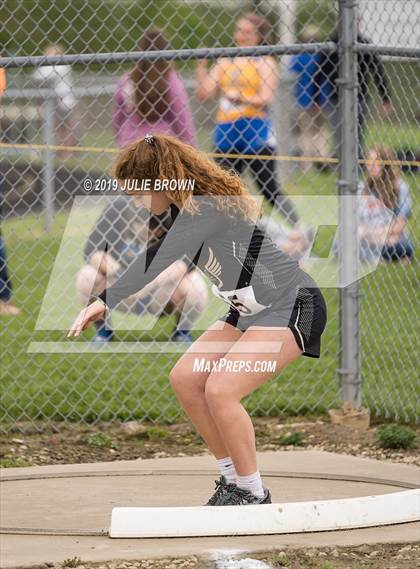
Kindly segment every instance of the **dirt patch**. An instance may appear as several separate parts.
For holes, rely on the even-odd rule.
[[[420,547],[416,545],[398,544],[377,544],[355,547],[335,547],[311,549],[292,549],[252,555],[254,559],[266,562],[268,566],[274,569],[280,568],[297,569],[418,569],[419,563]]]
[[[77,557],[55,564],[45,564],[31,569],[45,569],[49,568],[60,569],[68,568],[81,569],[419,569],[420,545],[392,544],[376,544],[353,547],[329,547],[304,549],[300,548],[286,548],[282,550],[275,550],[239,556],[225,555],[212,559],[194,556],[181,558],[167,558],[156,560],[115,561],[104,563],[95,563],[85,562]]]
[[[12,432],[0,435],[0,466],[6,467],[40,465],[99,462],[106,461],[200,455],[208,452],[206,447],[188,422],[171,425],[157,425],[133,423],[127,424],[103,424],[91,426],[56,422],[52,424],[15,424]],[[276,418],[254,418],[258,450],[294,450],[298,448],[309,450],[313,449],[403,463],[420,465],[420,456],[419,449],[420,427],[410,427],[417,432],[417,441],[412,448],[404,450],[381,449],[377,440],[378,424],[365,431],[355,431],[351,428],[339,425],[332,425],[327,418],[316,418],[309,421],[307,416],[284,419],[280,421]]]

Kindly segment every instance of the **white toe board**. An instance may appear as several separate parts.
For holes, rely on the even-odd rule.
[[[117,507],[112,510],[111,523],[109,536],[113,538],[189,537],[300,533],[306,532],[340,530],[412,522],[420,520],[420,490],[416,489],[380,495],[342,499],[273,504],[253,506],[227,506],[169,507]]]

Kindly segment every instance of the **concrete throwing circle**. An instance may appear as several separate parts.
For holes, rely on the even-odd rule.
[[[0,533],[18,534],[67,535],[107,535],[112,508],[119,507],[179,507],[204,505],[211,493],[214,471],[162,470],[151,470],[139,471],[82,471],[78,472],[5,476],[1,478],[2,525]],[[404,489],[416,489],[416,485],[401,481],[369,477],[285,472],[280,473],[265,471],[264,478],[272,493],[273,501],[285,503],[354,498],[392,494]]]

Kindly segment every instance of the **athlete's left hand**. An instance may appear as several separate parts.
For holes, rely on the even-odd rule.
[[[67,337],[77,337],[85,330],[96,321],[104,317],[106,310],[106,305],[99,300],[97,300],[91,304],[87,307],[82,309],[68,332]]]

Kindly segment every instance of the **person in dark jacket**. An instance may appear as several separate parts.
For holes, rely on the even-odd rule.
[[[12,295],[12,286],[8,270],[5,243],[1,231],[2,209],[2,204],[3,198],[2,193],[4,180],[0,174],[0,315],[6,315],[15,316],[19,314],[20,310],[13,303],[11,299]],[[6,88],[6,70],[0,67],[0,98]]]
[[[358,55],[357,79],[358,83],[358,114],[359,136],[359,158],[363,153],[363,137],[368,113],[369,95],[369,79],[371,78],[376,86],[382,103],[381,113],[385,116],[391,112],[392,108],[389,86],[381,59],[375,53],[364,53]],[[339,130],[341,121],[339,114],[338,96],[339,60],[338,50],[332,53],[321,52],[319,62],[319,70],[315,78],[318,91],[318,103],[328,114],[334,137],[335,151],[338,156],[340,144],[340,137]],[[367,44],[371,42],[359,32],[357,36],[357,42]],[[338,44],[338,33],[336,32],[328,40]]]
[[[12,286],[8,270],[5,243],[1,231],[1,224],[0,227],[0,315],[17,316],[21,311],[12,303]],[[1,205],[0,203],[0,220],[1,218]],[[1,177],[0,179],[0,185],[2,182]]]

